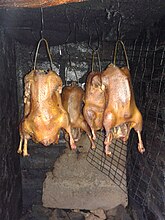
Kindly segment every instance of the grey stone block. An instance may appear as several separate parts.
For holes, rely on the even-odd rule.
[[[94,210],[100,208],[108,210],[121,204],[125,207],[127,204],[127,193],[117,186],[112,180],[95,168],[88,163],[86,159],[87,153],[83,151],[78,155],[73,151],[71,151],[67,148],[64,154],[55,162],[53,171],[48,173],[43,185],[43,197],[42,195],[43,206],[51,208],[73,209],[77,209]],[[83,137],[82,146],[90,146],[88,139]]]
[[[118,206],[112,209],[107,211],[106,216],[107,214],[107,220],[131,220],[131,218],[126,211],[126,210],[122,205],[118,205]]]

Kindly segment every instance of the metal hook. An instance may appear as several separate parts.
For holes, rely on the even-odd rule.
[[[71,19],[69,17],[68,12],[68,8],[66,8],[65,12],[67,20],[68,20],[69,26],[69,33],[67,38],[65,42],[66,44],[68,42],[72,32],[71,25],[72,23],[73,25],[73,29],[75,33],[74,39],[75,37],[75,43],[77,43],[77,38],[76,33],[78,28],[78,24],[75,22],[79,20],[76,18],[76,15],[73,11],[73,21],[71,21]]]
[[[83,12],[83,16],[81,21],[81,25],[82,31],[83,29],[86,33],[87,31],[87,27],[86,29],[87,25],[86,23],[87,15],[87,10],[86,8]]]
[[[121,27],[122,17],[120,13],[119,14],[120,16],[117,27],[117,40],[121,39]]]
[[[77,37],[76,33],[77,31],[77,26],[75,22],[74,23],[74,27],[75,37],[74,35],[75,39],[75,43],[77,44]]]
[[[89,29],[88,24],[89,23],[88,20],[89,19],[88,15],[90,14],[91,10],[91,5],[88,5],[90,6],[86,7],[84,14],[84,16],[82,20],[82,22],[84,25],[84,31],[87,33],[89,33]]]
[[[89,31],[88,29],[89,39],[88,44],[90,48],[94,51],[97,51],[99,49],[100,45],[99,32],[97,26],[96,29],[95,28],[97,35],[97,47],[94,49],[91,44],[92,38],[92,34],[89,33]],[[97,25],[96,19],[95,21],[95,25]]]
[[[94,68],[95,58],[95,53],[96,53],[99,67],[99,72],[101,72],[101,68],[102,70],[101,65],[100,56],[98,51],[93,51],[92,54],[92,62],[91,71],[94,72]]]
[[[120,3],[121,2],[117,1],[118,11],[115,13],[119,14],[120,18],[119,16],[119,20],[117,26],[117,41],[120,40],[121,40],[121,27],[122,17],[120,7]]]
[[[69,32],[65,42],[65,47],[67,55],[68,53],[69,59],[70,61],[70,56],[67,46],[67,44],[71,35],[72,31],[71,26],[71,22],[68,15],[68,8],[66,8],[65,12],[67,20],[68,20],[69,26]]]
[[[41,6],[40,10],[41,14],[41,31],[40,32],[41,38],[45,38],[43,37],[44,23],[44,19],[43,12],[43,8]]]
[[[46,39],[42,38],[41,38],[38,43],[35,55],[34,65],[33,69],[36,70],[36,68],[37,58],[40,46],[42,41],[44,41],[46,48],[47,52],[50,62],[50,67],[51,71],[52,69],[53,64],[51,55],[48,43]]]
[[[76,80],[76,81],[79,86],[79,79],[75,69],[70,62],[70,66],[65,68],[65,84],[67,87],[68,83],[67,79],[68,75],[68,71],[70,67],[71,70],[71,66],[74,73]]]
[[[124,41],[118,40],[117,41],[115,46],[114,55],[114,62],[113,60],[114,65],[116,65],[117,51],[119,43],[120,43],[124,52],[126,63],[128,69],[130,69],[129,64],[128,58],[125,46],[123,42]]]

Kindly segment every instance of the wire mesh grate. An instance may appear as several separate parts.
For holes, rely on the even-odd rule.
[[[87,160],[92,165],[106,175],[114,182],[124,191],[127,192],[126,185],[126,163],[127,145],[125,144],[119,140],[115,140],[111,145],[111,150],[112,156],[108,158],[105,154],[104,147],[104,140],[105,136],[103,131],[97,133],[96,147],[95,149],[91,149],[88,151]]]

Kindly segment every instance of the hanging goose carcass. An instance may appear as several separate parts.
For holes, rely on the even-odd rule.
[[[62,90],[62,81],[60,77],[54,72],[49,70],[47,74],[42,70],[33,70],[25,76],[25,89],[24,102],[25,106],[24,113],[24,117],[20,124],[19,131],[20,129],[20,142],[18,150],[18,153],[22,154],[22,144],[23,146],[23,156],[28,156],[27,147],[27,143],[30,138],[37,143],[41,143],[46,146],[47,146],[53,143],[58,143],[60,129],[63,128],[67,131],[70,137],[70,143],[71,149],[75,149],[76,147],[73,139],[71,134],[71,130],[69,122],[68,113],[64,109],[61,102],[61,96],[60,94]]]
[[[89,138],[92,144],[92,147],[95,147],[94,143],[91,137],[90,129],[87,123],[84,118],[83,114],[82,113],[82,109],[84,98],[84,90],[80,87],[78,86],[76,82],[72,82],[71,85],[64,87],[62,93],[62,103],[64,107],[64,109],[68,112],[69,116],[72,133],[72,135],[75,141],[81,140],[80,139],[82,131],[85,131]]]
[[[85,119],[90,127],[92,132],[93,140],[97,139],[96,138],[96,131],[100,130],[103,126],[103,115],[105,107],[105,94],[104,90],[102,86],[101,75],[103,73],[99,72],[95,72],[93,71],[89,73],[86,83],[85,96],[85,104],[83,110],[83,112]]]
[[[118,138],[124,139],[122,140],[125,141],[128,139],[130,131],[133,127],[136,132],[137,132],[139,141],[138,145],[138,149],[141,154],[145,151],[141,137],[142,125],[142,116],[136,105],[134,97],[133,88],[131,82],[130,72],[127,67],[119,68],[111,63],[102,74],[102,83],[105,88],[106,98],[106,104],[103,121],[103,125],[105,129],[106,133],[105,144],[105,151],[106,155],[110,155],[109,147],[112,141],[114,133]],[[114,132],[116,128],[118,131]],[[121,128],[123,130],[121,133]]]

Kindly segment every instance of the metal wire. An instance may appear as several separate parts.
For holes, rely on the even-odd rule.
[[[40,10],[41,14],[41,28],[40,32],[41,38],[38,43],[37,46],[35,54],[34,65],[33,69],[36,70],[36,68],[37,58],[40,46],[42,41],[45,43],[47,54],[49,58],[50,63],[50,67],[51,71],[52,69],[53,64],[51,55],[49,47],[48,42],[43,36],[44,24],[44,20],[43,9],[41,6]]]
[[[107,157],[104,152],[104,148],[103,144],[104,140],[105,137],[104,132],[98,132],[97,134],[96,147],[94,150],[90,149],[87,156],[87,161],[91,164],[96,168],[106,175],[114,182],[124,191],[127,192],[126,183],[125,185],[126,179],[126,173],[125,160],[127,152],[127,149],[126,144],[122,143],[122,141],[118,140],[114,141],[111,145],[111,147],[112,157]]]
[[[121,39],[121,27],[122,17],[120,13],[119,14],[120,16],[119,21],[117,27],[117,40]]]
[[[43,38],[39,40],[36,51],[35,56],[34,65],[33,69],[36,70],[36,66],[37,58],[40,46],[42,41],[44,41],[44,42],[46,46],[47,53],[50,61],[50,67],[51,71],[52,69],[53,64],[52,59],[49,48],[48,43],[46,39]]]
[[[124,41],[118,40],[116,43],[115,47],[114,56],[114,62],[113,60],[114,65],[116,65],[117,51],[119,43],[121,44],[124,51],[125,58],[126,62],[127,68],[130,69],[129,64],[128,58],[125,46],[123,42]]]
[[[78,27],[75,21],[76,21],[74,11],[73,13],[73,17],[74,17],[73,21],[75,22],[72,22],[70,18],[69,17],[69,12],[68,14],[69,7],[67,7],[65,12],[67,20],[68,20],[69,27],[69,31],[68,36],[65,42],[65,47],[67,55],[68,55],[70,69],[72,67],[73,72],[74,72],[77,84],[79,84],[79,80],[78,76],[76,72],[76,70],[72,65],[71,60],[71,56],[69,52],[67,44],[68,44],[69,40],[70,37],[72,33],[71,24],[73,23],[73,25],[75,36],[75,43],[77,43],[77,29]],[[68,75],[68,68],[65,68],[65,85],[68,85],[67,77]]]
[[[100,46],[100,42],[99,33],[98,26],[96,18],[93,25],[95,27],[95,31],[97,35],[97,46],[96,47],[92,46],[92,37],[93,33],[90,33],[90,29],[88,29],[89,40],[88,41],[88,46],[93,50],[91,51],[95,51],[99,50]]]
[[[43,8],[42,7],[40,8],[41,14],[41,31],[40,32],[41,38],[45,38],[43,37],[44,25],[44,21]]]
[[[95,53],[97,55],[97,59],[99,68],[99,72],[103,71],[102,70],[101,65],[100,56],[98,50],[94,51],[92,51],[92,64],[91,69],[92,73],[94,70],[95,58]]]
[[[71,66],[71,63],[70,65],[70,69],[72,67],[72,69],[74,73],[76,80],[76,81],[79,86],[79,79],[75,69],[73,66]],[[68,83],[67,79],[68,77],[68,70],[69,68],[65,68],[65,84],[67,87]]]

